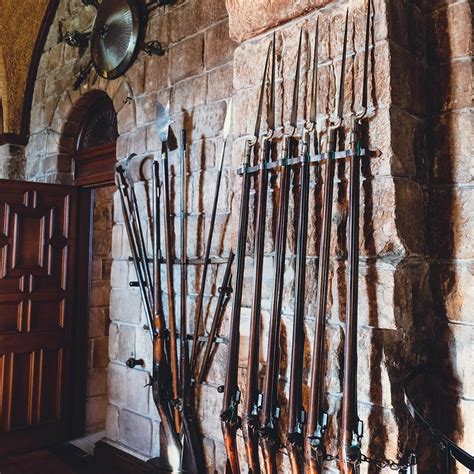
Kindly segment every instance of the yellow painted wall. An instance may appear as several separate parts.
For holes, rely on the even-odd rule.
[[[0,97],[3,105],[4,125],[4,132],[15,133],[20,133],[21,116],[30,63],[43,17],[46,11],[49,0],[0,0],[0,54],[2,54],[4,71],[1,70],[2,62],[0,58]]]

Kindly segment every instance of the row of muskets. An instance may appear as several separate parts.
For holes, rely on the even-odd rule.
[[[174,240],[170,194],[169,152],[178,149],[178,144],[171,126],[169,108],[158,103],[156,109],[156,122],[162,146],[160,160],[155,158],[151,165],[151,183],[152,219],[146,219],[144,215],[149,210],[139,206],[134,180],[137,173],[144,179],[144,161],[139,162],[138,168],[133,154],[123,162],[118,162],[115,169],[115,175],[136,278],[130,285],[139,287],[147,322],[145,329],[149,330],[153,348],[153,365],[150,382],[154,401],[160,417],[165,441],[160,444],[166,455],[161,457],[159,472],[163,470],[177,472],[205,472],[204,456],[195,408],[195,391],[196,381],[202,382],[208,372],[217,339],[217,335],[231,292],[232,268],[234,253],[230,251],[208,336],[199,338],[198,334],[201,328],[206,277],[211,260],[210,254],[215,223],[220,185],[222,177],[226,143],[230,128],[231,107],[228,107],[224,128],[224,143],[221,155],[210,225],[208,233],[205,254],[202,264],[202,282],[198,298],[192,351],[189,355],[189,346],[187,311],[187,269],[188,263],[186,245],[186,200],[187,178],[186,162],[187,154],[185,129],[181,130],[179,144],[180,182],[180,236],[179,240],[180,258],[176,259],[173,254]],[[175,262],[180,266],[180,285],[179,330],[174,300],[175,295],[173,269]],[[167,317],[166,319],[161,278],[163,264],[165,265],[167,302]],[[149,257],[146,226],[151,226],[152,257]],[[142,360],[131,359],[126,363],[130,367],[143,364]],[[161,220],[164,228],[164,256],[161,251]],[[162,205],[163,217],[160,212],[160,200]]]
[[[346,14],[341,69],[335,119],[330,126],[326,153],[319,151],[319,139],[316,127],[317,109],[319,19],[316,23],[311,86],[311,103],[302,129],[297,129],[302,37],[300,33],[289,127],[277,134],[275,122],[276,59],[275,34],[268,48],[260,94],[254,135],[247,142],[242,166],[238,173],[242,176],[240,210],[227,367],[221,418],[227,458],[227,473],[241,473],[237,445],[237,431],[242,427],[249,473],[278,473],[277,452],[286,447],[293,473],[323,473],[328,460],[337,460],[341,473],[359,473],[361,460],[370,461],[360,452],[364,426],[357,412],[357,350],[360,170],[362,158],[379,155],[364,148],[362,129],[367,112],[369,41],[372,14],[369,0],[367,9],[363,80],[360,111],[353,115],[350,134],[350,150],[338,150],[338,140],[343,123],[343,109],[349,14]],[[342,404],[338,450],[337,456],[327,453],[325,435],[330,417],[325,409],[324,385],[325,328],[330,260],[330,246],[335,168],[337,159],[348,159],[350,164],[349,191],[348,258]],[[316,178],[322,177],[323,187],[321,229],[315,322],[308,406],[303,405],[303,393],[306,250],[307,245],[311,164],[316,168]],[[299,193],[297,207],[297,232],[295,256],[295,298],[286,427],[279,426],[281,404],[279,400],[280,348],[280,331],[286,255],[291,174],[299,178]],[[260,358],[262,281],[266,232],[267,197],[270,171],[279,173],[279,190],[276,214],[272,297],[264,378],[260,388]],[[250,322],[249,349],[246,367],[246,382],[243,412],[240,416],[241,391],[238,385],[238,367],[243,284],[248,229],[251,182],[251,175],[256,177],[257,198],[255,224],[253,288]],[[403,466],[392,462],[392,467],[403,472],[416,473],[415,457],[410,454],[410,460]],[[261,134],[261,124],[264,96],[268,96],[267,113],[268,130]],[[277,150],[279,140],[282,144],[281,156]],[[270,90],[266,95],[268,81]]]

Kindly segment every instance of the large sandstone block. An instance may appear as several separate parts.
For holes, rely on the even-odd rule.
[[[145,455],[149,455],[151,450],[152,436],[152,421],[148,418],[139,415],[128,410],[122,410],[120,414],[119,425],[119,439],[121,443]],[[140,433],[139,437],[136,433]]]

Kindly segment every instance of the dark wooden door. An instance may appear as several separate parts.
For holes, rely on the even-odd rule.
[[[75,262],[76,237],[77,189],[66,186],[0,180],[0,456],[47,446],[66,439],[71,429],[72,396],[71,389],[71,339],[74,287],[73,275]]]

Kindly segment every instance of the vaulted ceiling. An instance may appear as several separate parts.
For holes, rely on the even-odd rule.
[[[49,7],[53,2],[49,0],[0,0],[0,134],[24,135],[29,121],[25,118],[24,107],[28,100],[28,82],[30,74],[30,68],[44,19]],[[32,79],[37,75],[35,70]]]

